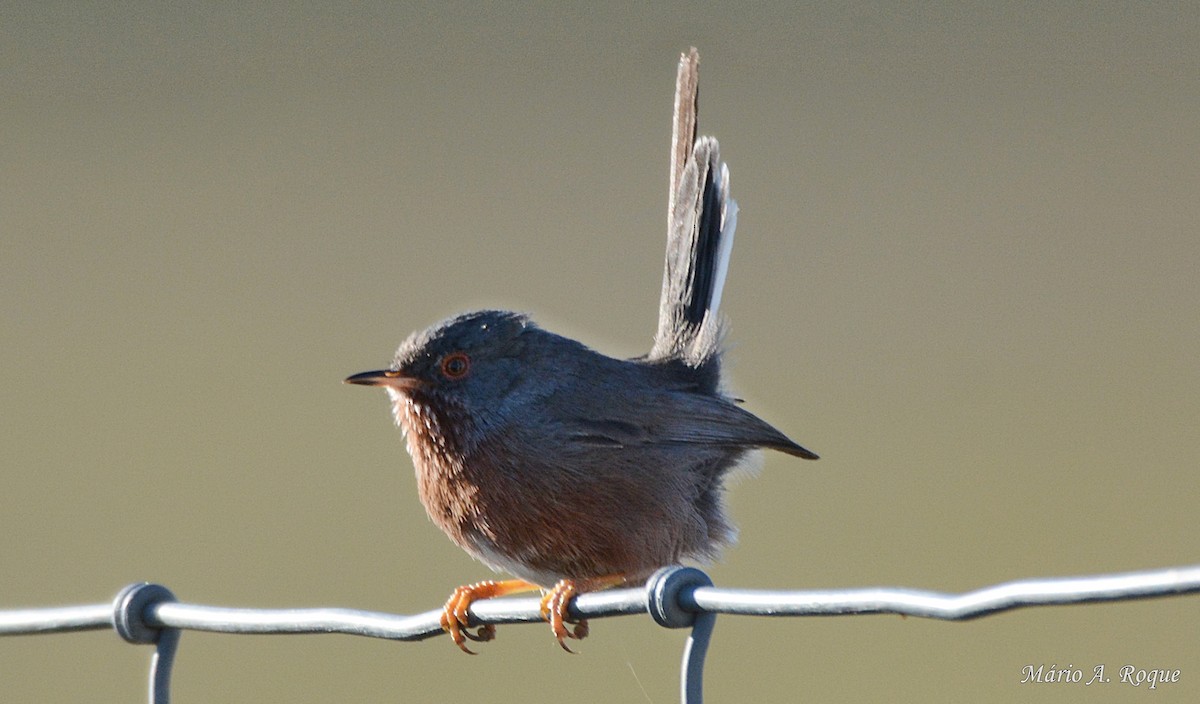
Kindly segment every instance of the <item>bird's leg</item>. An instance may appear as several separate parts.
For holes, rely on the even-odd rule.
[[[560,646],[569,653],[576,653],[565,644],[565,639],[570,638],[578,640],[587,637],[589,630],[586,618],[575,623],[568,618],[568,608],[571,600],[581,593],[600,590],[626,583],[623,574],[605,576],[578,580],[562,579],[551,589],[544,593],[541,602],[541,613],[550,625],[553,634]],[[570,631],[566,627],[566,623],[573,623],[574,627]]]
[[[469,607],[476,600],[503,596],[515,593],[537,590],[541,587],[523,580],[516,579],[503,581],[487,580],[456,588],[444,605],[440,623],[443,629],[449,633],[454,643],[463,651],[469,654],[477,654],[465,646],[466,639],[482,642],[492,640],[495,635],[495,627],[491,624],[483,624],[475,634],[469,631]]]

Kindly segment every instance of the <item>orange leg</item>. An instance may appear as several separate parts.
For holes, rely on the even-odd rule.
[[[586,619],[579,620],[570,631],[565,627],[568,620],[568,607],[571,600],[579,594],[589,591],[597,591],[625,583],[624,575],[612,575],[578,580],[562,579],[549,591],[544,592],[541,604],[542,615],[549,623],[553,634],[560,646],[569,653],[576,653],[565,644],[565,639],[570,638],[579,640],[585,638],[589,631]]]
[[[450,635],[454,643],[463,651],[469,654],[476,653],[465,646],[465,642],[467,638],[479,642],[489,641],[495,637],[495,627],[491,624],[481,625],[476,633],[472,633],[468,630],[470,605],[477,600],[536,590],[541,587],[523,580],[516,579],[500,581],[488,580],[456,588],[444,605],[440,624]]]

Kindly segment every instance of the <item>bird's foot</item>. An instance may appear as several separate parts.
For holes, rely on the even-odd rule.
[[[473,633],[470,629],[470,605],[476,600],[503,596],[514,593],[537,590],[538,586],[523,580],[487,580],[468,585],[457,587],[445,603],[440,621],[442,628],[448,632],[455,644],[464,652],[472,655],[477,654],[465,645],[467,639],[479,642],[491,641],[495,636],[495,626],[491,624],[483,624]]]
[[[572,620],[568,613],[571,600],[576,596],[587,591],[595,591],[624,583],[625,579],[622,574],[579,580],[564,579],[555,584],[553,588],[543,594],[541,608],[543,618],[547,620],[558,643],[567,653],[577,653],[565,644],[566,639],[582,640],[590,634],[587,619]],[[568,629],[566,624],[571,624],[572,628]]]

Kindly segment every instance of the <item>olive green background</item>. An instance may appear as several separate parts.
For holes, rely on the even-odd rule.
[[[634,356],[649,348],[660,285],[672,89],[678,52],[701,48],[701,131],[719,136],[742,214],[724,306],[732,322],[732,383],[749,407],[824,457],[815,464],[770,454],[757,478],[736,483],[730,495],[742,542],[709,572],[724,587],[808,589],[890,585],[958,592],[1018,578],[1111,572],[1197,563],[1200,438],[1200,14],[1194,4],[865,3],[588,5],[532,4],[106,4],[9,2],[0,11],[0,468],[0,608],[105,602],[130,581],[158,580],[188,602],[247,607],[338,606],[412,614],[439,606],[453,585],[489,576],[428,523],[416,499],[410,464],[381,392],[341,385],[346,374],[383,366],[406,333],[471,306],[512,307],[612,355]],[[787,620],[720,617],[705,679],[711,701],[1183,702],[1200,698],[1200,600],[1186,597],[1126,604],[1030,609],[960,624],[882,616]],[[472,659],[443,639],[404,644],[340,636],[256,637],[184,633],[175,676],[176,702],[674,702],[683,634],[627,617],[595,622],[577,657],[562,654],[543,626],[507,626]],[[0,639],[0,699],[6,702],[141,701],[150,650],[98,632]],[[1020,684],[1027,665],[1109,669],[1109,685]],[[1182,682],[1147,693],[1115,682],[1123,664],[1181,670]]]

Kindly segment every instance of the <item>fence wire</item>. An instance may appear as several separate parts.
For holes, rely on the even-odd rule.
[[[681,673],[681,700],[686,704],[701,704],[704,658],[717,614],[764,616],[824,616],[870,614],[894,614],[948,620],[967,620],[1024,607],[1132,600],[1200,592],[1200,565],[1137,572],[1015,581],[958,594],[899,588],[873,588],[797,591],[729,589],[715,587],[705,572],[689,567],[666,567],[650,578],[645,587],[586,593],[573,600],[568,611],[573,618],[594,618],[649,613],[661,626],[693,629],[685,647]],[[165,586],[137,582],[122,589],[112,603],[0,611],[0,635],[23,635],[113,629],[128,642],[157,645],[151,664],[149,701],[153,704],[168,704],[171,667],[181,630],[250,634],[305,634],[334,633],[407,641],[442,635],[441,608],[410,616],[339,608],[264,609],[221,607],[178,602]],[[507,598],[476,601],[470,606],[471,625],[542,622],[539,598]]]

